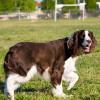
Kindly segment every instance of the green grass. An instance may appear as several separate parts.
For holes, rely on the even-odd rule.
[[[79,81],[77,83],[72,90],[68,91],[67,90],[67,86],[64,81],[63,83],[64,91],[67,95],[74,95],[66,100],[100,100],[100,18],[91,18],[83,21],[81,20],[58,20],[55,24],[55,22],[51,20],[47,20],[43,21],[43,20],[33,22],[24,20],[22,21],[18,21],[14,20],[10,21],[0,21],[0,100],[5,100],[5,95],[4,97],[3,91],[4,75],[3,68],[2,64],[3,64],[4,57],[10,46],[11,46],[17,43],[18,42],[25,41],[40,42],[44,42],[61,38],[68,36],[74,32],[75,31],[81,29],[87,29],[93,31],[98,43],[94,52],[88,55],[82,55],[77,62],[77,67],[78,73],[80,77]],[[25,84],[23,84],[19,90],[15,92],[15,96],[16,100],[63,100],[52,96],[51,93],[51,87],[50,83],[43,80],[39,78],[33,78],[32,81],[29,82]]]

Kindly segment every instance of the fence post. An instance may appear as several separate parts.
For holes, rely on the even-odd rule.
[[[20,13],[20,7],[18,7],[18,20],[20,21],[21,18]]]
[[[54,18],[55,23],[57,20],[57,0],[55,0],[55,7]]]

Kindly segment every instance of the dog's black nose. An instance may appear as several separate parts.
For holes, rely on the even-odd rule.
[[[92,41],[90,40],[85,40],[90,44]]]

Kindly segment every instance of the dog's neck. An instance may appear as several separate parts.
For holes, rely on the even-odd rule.
[[[70,57],[76,57],[80,55],[80,48],[76,48],[78,49],[76,53],[73,48],[74,47],[69,47],[67,43],[67,41],[70,39],[67,37],[65,38],[64,39],[64,46],[65,56],[65,60],[69,58]]]

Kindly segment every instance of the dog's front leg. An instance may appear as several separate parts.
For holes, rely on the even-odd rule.
[[[69,83],[68,85],[69,85],[67,89],[68,90],[72,89],[77,81],[78,81],[79,77],[77,73],[72,71],[73,72],[63,73],[66,75],[63,75],[63,80]]]
[[[52,94],[57,97],[64,97],[65,99],[66,96],[63,92],[62,82],[61,79],[62,81],[62,76],[58,70],[55,70],[53,74],[52,73],[51,82],[53,87],[52,90]]]

